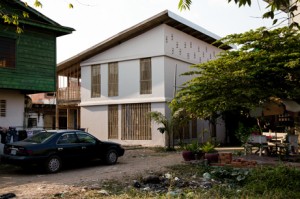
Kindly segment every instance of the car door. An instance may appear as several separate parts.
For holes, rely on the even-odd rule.
[[[92,159],[94,158],[98,158],[100,157],[99,144],[100,144],[99,141],[92,136],[84,132],[77,132],[76,134],[78,138],[78,143],[80,144],[81,150],[81,156],[84,158]]]
[[[60,136],[57,141],[57,152],[60,157],[67,160],[71,160],[79,158],[81,154],[81,147],[79,143],[78,142],[77,137],[75,134],[75,132],[67,132],[69,133],[65,133]]]

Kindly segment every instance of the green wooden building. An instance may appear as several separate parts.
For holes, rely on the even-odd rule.
[[[9,16],[17,14],[18,18],[19,26],[23,31],[21,34],[16,32],[17,26],[12,24],[6,23],[1,18],[0,25],[0,126],[4,127],[13,126],[23,126],[24,122],[25,114],[24,110],[25,106],[25,95],[44,92],[54,92],[56,89],[56,38],[71,33],[74,29],[60,25],[29,6],[25,5],[22,1],[16,0],[0,0],[0,18],[7,14]],[[23,18],[23,12],[27,12],[30,18]]]

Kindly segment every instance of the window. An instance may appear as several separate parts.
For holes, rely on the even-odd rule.
[[[6,117],[6,100],[0,100],[0,117]]]
[[[57,143],[58,144],[72,144],[77,143],[77,138],[75,134],[73,133],[66,133],[62,135],[59,139]]]
[[[151,110],[151,105],[150,103],[146,103],[144,104],[126,104],[122,105],[121,132],[122,132],[121,137],[122,140],[151,140],[151,120],[148,114]]]
[[[101,78],[100,69],[100,65],[94,65],[92,66],[91,77],[91,97],[100,97],[101,93]]]
[[[55,93],[53,92],[48,92],[50,93],[46,93],[46,97],[54,97],[55,95]]]
[[[11,68],[15,68],[16,50],[16,43],[15,39],[6,38],[4,37],[0,37],[0,68],[3,67]]]
[[[108,108],[108,139],[118,139],[118,105],[109,105]]]
[[[152,79],[151,60],[150,58],[140,59],[140,94],[151,94],[152,92]]]
[[[118,78],[119,80],[118,75],[118,63],[109,63],[108,66],[108,96],[118,96]]]
[[[91,143],[95,144],[96,142],[95,138],[94,138],[89,135],[85,133],[81,133],[79,132],[77,133],[76,134],[78,138],[80,144],[81,143]]]
[[[38,127],[37,126],[37,118],[28,118],[28,128]]]

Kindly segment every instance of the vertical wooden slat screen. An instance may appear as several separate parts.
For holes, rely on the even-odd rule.
[[[123,140],[150,140],[152,139],[151,132],[151,121],[147,114],[151,111],[151,105],[150,103],[147,103],[143,104],[128,104],[122,105],[122,110],[121,127],[122,131],[121,138]]]
[[[80,100],[80,95],[81,77],[80,64],[78,63],[79,64],[75,64],[68,68],[58,73],[58,79],[57,85],[58,83],[58,89],[56,94],[57,96],[58,103],[63,102]]]
[[[0,100],[0,117],[6,117],[6,100]]]
[[[190,131],[189,132],[190,128],[188,127],[190,127],[189,123],[187,124],[184,126],[183,126],[182,130],[183,128],[183,139],[189,139],[190,137],[190,133],[189,135]]]
[[[179,130],[177,134],[175,134],[174,138],[177,139],[190,139],[190,123],[189,123],[185,125],[180,127]]]
[[[151,62],[151,58],[140,59],[140,94],[151,94],[152,92],[152,75]]]
[[[192,138],[197,138],[197,118],[193,118],[191,122],[192,124]]]
[[[108,66],[108,96],[118,96],[118,78],[118,63],[109,63]]]
[[[92,65],[91,78],[91,97],[100,97],[101,93],[101,78],[100,69],[100,65]]]
[[[108,108],[108,139],[118,139],[118,105],[109,105]]]

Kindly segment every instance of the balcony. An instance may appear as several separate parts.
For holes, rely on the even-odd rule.
[[[78,86],[74,87],[70,87],[58,88],[57,93],[57,103],[60,104],[74,104],[74,103],[78,104],[80,101],[80,87]]]

